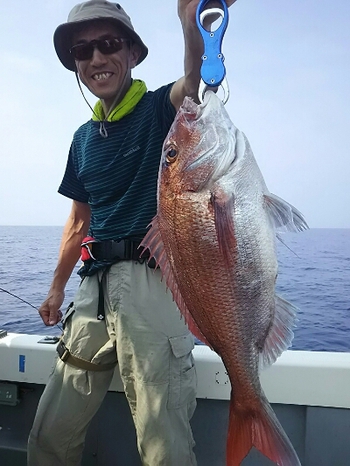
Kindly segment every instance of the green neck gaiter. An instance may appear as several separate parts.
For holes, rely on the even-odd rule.
[[[109,122],[113,122],[119,120],[133,111],[135,107],[147,91],[147,88],[145,82],[141,80],[134,80],[121,102],[115,107],[106,119],[105,118],[104,110],[102,104],[101,100],[97,101],[94,107],[94,113],[92,117],[93,121],[101,121],[105,120]]]

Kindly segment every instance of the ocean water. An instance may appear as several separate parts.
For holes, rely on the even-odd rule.
[[[350,352],[350,229],[312,229],[301,233],[287,233],[282,236],[284,244],[278,242],[279,275],[277,283],[277,292],[299,308],[297,326],[294,331],[293,349],[302,350]],[[45,298],[50,285],[56,262],[63,227],[34,227],[0,226],[0,288],[8,291],[31,303],[38,308]],[[0,328],[13,332],[46,335],[61,335],[58,327],[51,328],[44,326],[36,310],[5,292],[0,292]],[[79,283],[79,277],[76,273],[77,267],[67,285],[63,311],[73,299],[75,291]]]

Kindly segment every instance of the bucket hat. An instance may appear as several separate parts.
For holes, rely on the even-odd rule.
[[[75,6],[71,11],[68,16],[67,22],[58,26],[54,33],[54,46],[59,59],[66,68],[72,71],[76,71],[75,61],[69,50],[73,46],[72,41],[73,35],[84,23],[88,23],[95,20],[104,19],[115,24],[123,29],[132,40],[140,46],[141,52],[137,65],[145,59],[148,53],[148,49],[139,36],[135,31],[133,26],[129,17],[119,3],[114,3],[102,0],[90,0]]]

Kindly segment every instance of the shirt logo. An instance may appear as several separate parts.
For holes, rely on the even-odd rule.
[[[127,157],[132,154],[138,151],[139,149],[140,151],[140,146],[135,146],[137,147],[132,148],[127,152],[124,154],[123,153],[123,157]]]

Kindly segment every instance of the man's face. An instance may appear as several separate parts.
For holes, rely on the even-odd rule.
[[[131,70],[136,65],[140,51],[138,45],[131,45],[127,42],[123,42],[121,50],[112,54],[102,54],[95,46],[92,58],[85,60],[76,60],[76,64],[79,76],[81,80],[94,95],[104,101],[105,106],[108,108],[114,103],[115,96],[119,93],[122,98],[130,85],[131,79]],[[126,34],[120,29],[109,23],[101,23],[96,22],[91,24],[82,31],[75,34],[73,44],[87,43],[93,40],[100,39],[127,38]]]

